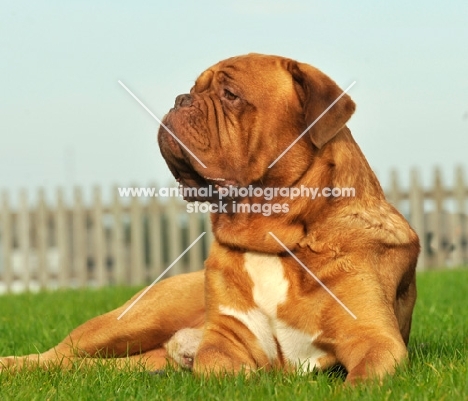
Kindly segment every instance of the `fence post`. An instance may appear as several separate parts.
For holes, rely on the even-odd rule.
[[[57,203],[56,204],[56,213],[55,217],[56,221],[56,228],[55,230],[56,240],[59,256],[59,273],[58,281],[60,287],[67,287],[71,286],[70,277],[70,246],[69,239],[70,241],[69,225],[67,221],[67,213],[64,200],[63,189],[58,187],[56,194]]]
[[[74,193],[73,224],[73,249],[74,273],[77,279],[77,285],[81,287],[86,286],[88,281],[87,262],[86,229],[87,231],[86,222],[86,217],[84,209],[81,188],[75,186]]]
[[[143,285],[146,281],[146,273],[144,267],[142,221],[142,213],[141,200],[136,196],[131,197],[130,210],[130,218],[131,242],[130,246],[131,252],[130,276],[132,285]],[[137,188],[136,184],[134,187]]]
[[[182,247],[182,239],[178,203],[178,199],[174,197],[169,197],[166,209],[167,224],[169,241],[168,240],[169,250],[168,254],[169,256],[169,265],[173,263],[180,255],[183,252]],[[176,263],[166,275],[167,277],[176,275],[181,273],[184,271],[183,266],[184,261],[181,259]]]
[[[150,252],[150,276],[152,280],[156,279],[163,270],[164,269],[163,264],[162,239],[161,214],[161,207],[160,202],[157,197],[150,197],[148,205],[148,229]],[[154,183],[150,188],[157,188]]]
[[[112,212],[113,217],[112,232],[112,239],[113,267],[112,271],[114,278],[116,284],[123,284],[128,282],[128,276],[125,262],[126,248],[124,233],[124,228],[122,218],[122,206],[119,192],[117,186],[114,186]]]
[[[37,261],[38,277],[41,289],[47,288],[50,277],[50,268],[48,264],[48,235],[49,231],[48,218],[48,212],[45,200],[45,195],[42,187],[38,192],[38,197],[36,211],[36,239]]]
[[[419,180],[419,173],[416,169],[412,169],[410,181],[411,181],[409,197],[410,205],[410,223],[419,236],[421,245],[421,251],[419,256],[417,265],[419,270],[425,270],[427,267],[426,262],[426,249],[425,226],[423,206],[424,205],[422,189]]]
[[[440,268],[445,266],[446,260],[446,251],[443,246],[444,242],[444,236],[446,235],[446,231],[444,225],[447,225],[447,222],[444,222],[444,210],[443,206],[444,202],[444,188],[443,188],[441,172],[439,168],[436,168],[434,172],[434,181],[433,196],[435,205],[434,226],[434,232],[436,256],[436,268]]]
[[[13,278],[13,274],[11,262],[12,235],[11,212],[9,206],[9,200],[7,192],[3,190],[2,194],[1,213],[1,224],[2,222],[1,231],[2,254],[3,260],[2,259],[3,273],[3,279],[5,283],[6,291],[10,292],[12,288]]]
[[[20,193],[19,222],[19,236],[18,236],[20,256],[20,268],[22,271],[20,275],[25,289],[30,291],[31,277],[30,254],[30,221],[28,199],[26,190],[22,189]]]
[[[105,243],[103,223],[103,214],[101,196],[101,191],[99,187],[95,187],[93,193],[93,214],[92,212],[93,222],[92,226],[94,234],[94,250],[93,254],[94,258],[94,276],[97,286],[103,286],[108,283],[107,276],[107,272],[105,262]]]
[[[199,263],[202,259],[203,251],[203,243],[200,239],[188,252],[189,262],[189,271],[195,271],[199,270],[203,268],[203,263]],[[190,213],[188,216],[188,244],[190,244],[201,234],[202,230],[201,231],[202,222],[198,213]]]
[[[454,195],[456,205],[455,212],[455,221],[453,227],[453,243],[455,247],[454,249],[453,262],[454,266],[460,266],[466,262],[467,256],[467,239],[468,234],[466,217],[466,193],[464,176],[462,166],[458,166],[455,172]]]

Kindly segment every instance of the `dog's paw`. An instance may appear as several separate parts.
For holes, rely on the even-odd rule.
[[[8,369],[14,366],[15,366],[16,363],[18,358],[16,358],[13,356],[10,356],[6,357],[0,357],[0,371]]]
[[[175,360],[177,364],[188,369],[192,369],[195,355],[201,340],[202,334],[202,329],[196,329],[188,328],[177,331],[165,345],[168,356]]]

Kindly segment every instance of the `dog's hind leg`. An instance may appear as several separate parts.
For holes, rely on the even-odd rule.
[[[138,294],[121,307],[90,320],[75,329],[58,345],[41,354],[35,354],[22,357],[14,357],[0,358],[0,369],[5,368],[14,369],[57,366],[66,367],[70,366],[74,360],[81,358],[98,357],[107,358],[143,354],[154,350],[158,357],[165,358],[166,352],[163,346],[177,331],[186,328],[198,328],[203,325],[205,305],[204,294],[204,271],[199,271],[169,278],[160,282],[153,287],[130,309],[122,315],[138,296]]]

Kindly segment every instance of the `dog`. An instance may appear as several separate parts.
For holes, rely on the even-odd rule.
[[[346,369],[348,382],[385,377],[406,360],[413,308],[416,300],[415,269],[420,248],[418,237],[401,214],[386,200],[378,181],[346,125],[355,110],[355,103],[328,76],[310,65],[278,56],[248,54],[219,62],[200,74],[189,94],[178,95],[174,106],[164,118],[157,137],[161,152],[189,202],[209,202],[214,240],[204,270],[168,278],[156,284],[121,319],[117,319],[136,298],[116,310],[90,320],[73,331],[61,343],[42,354],[0,359],[0,364],[9,369],[52,365],[71,366],[76,359],[91,365],[99,357],[114,357],[118,364],[136,363],[150,369],[163,369],[169,364],[192,369],[196,375],[250,373],[259,370],[279,369],[304,373],[340,364]],[[342,189],[353,189],[353,196],[339,196]],[[314,188],[316,197],[309,196]]]

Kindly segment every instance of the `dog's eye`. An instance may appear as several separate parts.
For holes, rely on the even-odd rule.
[[[224,89],[224,97],[228,100],[233,101],[237,99],[239,97],[237,96],[228,90],[226,89]]]

